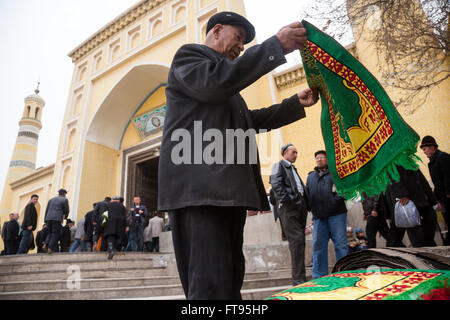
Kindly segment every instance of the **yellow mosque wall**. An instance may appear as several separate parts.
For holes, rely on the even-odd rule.
[[[11,188],[5,188],[2,201],[2,206],[10,209],[0,216],[0,222],[3,227],[3,223],[9,220],[9,214],[14,212],[19,213],[19,222],[21,223],[23,219],[24,209],[33,194],[37,194],[39,198],[36,208],[38,213],[38,227],[34,232],[35,236],[37,231],[39,231],[44,221],[45,210],[48,200],[55,195],[50,193],[53,176],[53,165],[36,170],[34,173],[26,175],[19,179],[12,182],[11,184]],[[0,244],[0,252],[4,247],[3,241]]]
[[[87,141],[85,144],[83,167],[81,179],[82,188],[80,188],[80,199],[75,220],[80,220],[88,211],[92,210],[94,203],[103,200],[105,196],[111,196],[117,194],[118,187],[119,159],[120,155],[118,151],[108,148],[104,146]]]

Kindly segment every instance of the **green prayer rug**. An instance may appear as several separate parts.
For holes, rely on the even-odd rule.
[[[335,273],[309,281],[291,288],[272,295],[265,300],[450,300],[450,288],[448,285],[448,280],[450,276],[450,271],[446,270],[394,269],[372,271],[356,270]]]
[[[370,196],[385,191],[387,186],[391,182],[388,173],[395,181],[399,180],[396,164],[411,170],[418,169],[417,143],[420,139],[419,135],[403,120],[383,88],[374,76],[338,42],[303,19],[302,24],[306,28],[308,40],[301,54],[304,69],[309,87],[319,88],[322,106],[321,121],[322,133],[326,148],[329,165],[338,193],[345,198],[354,198],[364,191]]]

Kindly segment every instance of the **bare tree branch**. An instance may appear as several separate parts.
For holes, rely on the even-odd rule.
[[[304,17],[311,20],[326,33],[332,35],[336,40],[349,43],[353,39],[357,42],[364,36],[364,40],[368,41],[373,44],[379,61],[383,61],[379,66],[379,71],[382,76],[381,83],[385,86],[401,90],[400,98],[393,102],[399,108],[404,108],[412,113],[426,100],[430,92],[437,86],[450,77],[449,55],[450,49],[449,24],[450,0],[323,0],[311,6],[302,13]]]

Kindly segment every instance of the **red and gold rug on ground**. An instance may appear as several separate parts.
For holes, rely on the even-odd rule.
[[[450,299],[450,288],[448,284],[448,280],[450,276],[450,270],[429,270],[409,269],[393,270],[390,269],[386,270],[368,271],[362,270],[348,271],[335,273],[316,279],[309,281],[294,287],[272,295],[266,300],[409,300]]]

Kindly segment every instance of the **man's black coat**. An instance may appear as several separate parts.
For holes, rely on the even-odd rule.
[[[10,220],[4,224],[2,233],[3,237],[4,235],[5,241],[19,241],[20,237],[19,234],[20,228],[19,223],[15,220]]]
[[[91,223],[95,222],[94,219],[94,210],[93,210],[86,213],[85,218],[84,230],[85,232],[85,241],[93,241],[93,235],[95,226]]]
[[[35,230],[37,226],[37,212],[35,206],[31,201],[25,208],[24,213],[24,218],[22,222],[22,229],[24,230],[28,228],[28,226],[32,226],[32,230],[31,231]]]
[[[309,205],[311,209],[312,214],[315,219],[324,219],[347,212],[345,200],[337,194],[332,176],[328,168],[321,174],[319,169],[316,167],[308,176],[306,186],[306,193],[307,191]]]
[[[61,230],[60,243],[61,247],[70,247],[71,241],[71,232],[70,227],[69,225],[65,225]]]
[[[108,217],[108,221],[103,228],[103,236],[105,239],[109,236],[115,236],[118,238],[120,237],[125,227],[126,219],[126,213],[127,215],[126,209],[121,203],[117,202],[111,202],[107,204]]]
[[[301,205],[302,200],[291,168],[291,165],[282,160],[272,167],[272,174],[270,177],[270,182],[274,191],[276,198],[278,203],[285,205],[292,204]],[[304,194],[306,200],[306,188],[302,180],[299,175],[300,182],[303,187]],[[304,203],[305,207],[308,208],[308,204]],[[294,168],[297,173],[298,176],[298,171]]]
[[[106,210],[107,212],[108,203],[109,205],[110,201],[104,200],[103,201],[97,202],[94,209],[93,216],[93,222],[95,222],[99,225],[102,221],[103,220],[102,215]]]
[[[365,216],[370,216],[372,213],[372,211],[376,211],[378,215],[376,216],[381,217],[383,217],[384,219],[384,215],[386,210],[386,201],[385,196],[384,194],[376,195],[370,197],[369,198],[365,192],[362,192],[362,206],[364,213]]]
[[[448,153],[436,150],[435,154],[430,158],[430,162],[428,164],[430,175],[434,185],[434,192],[437,199],[442,202],[446,199],[446,195],[450,193],[450,156]]]
[[[37,248],[38,248],[38,253],[41,253],[41,251],[39,251],[40,250],[42,249],[43,243],[46,239],[48,234],[48,227],[46,227],[37,232],[36,237],[36,244]]]
[[[171,210],[184,207],[208,205],[217,206],[238,206],[255,210],[270,210],[261,176],[259,158],[255,164],[251,164],[247,161],[243,164],[229,164],[224,160],[222,164],[206,164],[200,154],[194,152],[194,121],[201,121],[202,131],[217,129],[222,134],[224,150],[223,155],[224,159],[234,153],[235,161],[237,154],[236,142],[233,148],[225,143],[226,129],[254,130],[279,128],[306,116],[305,112],[296,95],[270,107],[257,110],[249,110],[239,92],[276,67],[286,62],[281,45],[277,37],[273,36],[261,44],[248,48],[242,56],[234,60],[229,60],[216,51],[204,45],[188,44],[181,47],[175,55],[169,73],[166,91],[167,107],[159,164],[158,189],[158,210]],[[199,156],[201,164],[176,164],[172,161],[172,152],[182,139],[171,139],[176,129],[184,129],[191,139],[191,163]],[[213,142],[204,141],[200,147],[202,151]]]
[[[397,165],[398,172],[400,176],[400,181],[392,183],[387,187],[386,194],[388,209],[391,218],[393,217],[396,200],[396,198],[400,199],[407,196],[414,203],[417,208],[433,206],[437,203],[436,197],[432,191],[430,186],[423,174],[420,170],[407,170]]]

